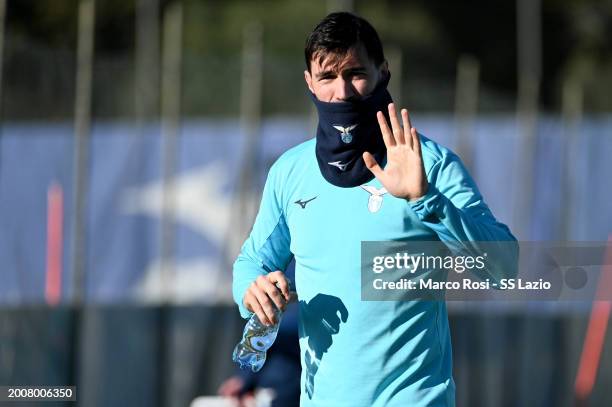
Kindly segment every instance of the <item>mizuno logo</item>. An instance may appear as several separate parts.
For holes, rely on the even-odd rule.
[[[351,133],[352,130],[356,128],[359,124],[355,124],[345,127],[337,125],[332,126],[341,133],[341,138],[344,143],[349,143],[352,141],[353,137]]]
[[[328,162],[328,164],[334,166],[338,168],[342,171],[345,171],[346,169],[346,168],[350,162],[348,163],[343,164],[339,161],[334,161],[336,162]]]
[[[310,202],[317,198],[317,196],[314,197],[308,200],[304,201],[303,201],[300,199],[294,202],[296,204],[300,205],[302,209],[305,209],[306,205]]]

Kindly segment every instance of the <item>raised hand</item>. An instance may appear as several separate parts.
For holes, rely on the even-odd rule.
[[[383,171],[373,155],[368,152],[364,152],[363,157],[367,167],[381,183],[389,193],[396,197],[411,200],[415,200],[426,194],[429,185],[426,176],[422,156],[420,141],[416,130],[411,124],[407,109],[401,109],[403,128],[400,124],[396,114],[395,106],[392,102],[388,107],[391,126],[390,130],[383,112],[377,112],[377,117],[387,151],[387,163]]]

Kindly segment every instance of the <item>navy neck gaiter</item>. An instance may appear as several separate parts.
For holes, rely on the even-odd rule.
[[[316,156],[321,173],[326,180],[335,186],[348,188],[358,186],[370,181],[374,176],[366,166],[361,155],[366,151],[371,152],[382,167],[386,154],[386,149],[376,116],[377,111],[382,111],[389,123],[388,110],[387,105],[393,101],[387,89],[390,76],[389,73],[377,86],[371,94],[357,101],[331,103],[318,100],[315,95],[311,93],[312,99],[317,109],[319,120],[316,137]]]

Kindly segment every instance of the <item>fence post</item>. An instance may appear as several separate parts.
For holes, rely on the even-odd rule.
[[[134,84],[135,106],[135,115],[140,126],[142,126],[147,119],[157,115],[159,111],[159,23],[158,15],[159,11],[159,0],[137,0],[136,15],[135,72]]]
[[[89,151],[91,125],[92,85],[94,48],[95,10],[95,0],[81,0],[79,5],[78,24],[77,59],[74,126],[75,136],[74,163],[73,168],[73,211],[72,234],[72,262],[73,284],[72,291],[74,304],[79,305],[85,301],[86,291],[85,283],[86,249],[86,229],[87,221],[86,216],[87,196],[89,188],[89,166],[90,162]]]
[[[477,114],[478,108],[479,77],[480,69],[479,61],[472,56],[462,55],[459,59],[457,65],[457,73],[455,97],[455,119],[457,131],[455,135],[456,139],[456,147],[457,153],[461,158],[467,169],[472,173],[474,169],[473,144],[474,121]]]
[[[161,107],[162,129],[162,208],[160,252],[161,256],[160,285],[162,303],[171,302],[173,294],[174,284],[175,261],[174,257],[176,236],[175,220],[176,216],[176,175],[178,164],[178,139],[180,131],[182,44],[183,19],[182,1],[177,1],[168,5],[164,13],[163,22],[162,81]]]
[[[560,221],[562,238],[566,241],[578,238],[575,235],[576,230],[572,227],[572,222],[580,222],[585,219],[581,216],[576,216],[577,210],[582,215],[582,205],[579,205],[579,198],[583,195],[578,186],[581,181],[576,173],[576,159],[583,146],[581,140],[580,124],[582,119],[583,109],[583,92],[581,84],[577,79],[566,79],[563,84],[562,91],[562,116],[564,151],[563,169],[561,198],[562,206],[560,213],[561,217]]]
[[[531,214],[533,201],[534,174],[537,142],[538,110],[539,93],[541,70],[541,0],[517,0],[518,93],[517,110],[517,126],[520,139],[517,159],[515,163],[518,174],[515,178],[514,203],[514,209],[513,224],[519,239],[530,239]]]

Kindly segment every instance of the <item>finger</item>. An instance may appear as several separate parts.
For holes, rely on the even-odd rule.
[[[413,127],[411,121],[410,115],[407,109],[402,109],[406,111],[407,121],[407,126],[405,126],[409,129],[411,129]]]
[[[420,138],[419,138],[417,130],[415,128],[411,128],[411,134],[413,149],[418,155],[422,160],[422,155]]]
[[[411,131],[412,127],[411,126],[409,114],[407,109],[402,109],[401,112],[403,127],[403,131],[406,142],[412,149],[413,147],[413,141],[411,135]]]
[[[263,274],[257,278],[254,283],[251,287],[251,291],[255,296],[264,313],[266,320],[272,325],[275,321],[275,306],[272,300],[269,296],[265,288],[266,283],[272,285]]]
[[[404,144],[403,132],[397,116],[394,104],[390,103],[388,106],[389,116],[392,128],[392,132],[396,143],[399,144]]]
[[[268,296],[272,301],[275,307],[279,310],[284,311],[286,307],[286,302],[285,298],[277,286],[268,280],[267,284],[265,286],[265,290]]]
[[[290,297],[288,302],[291,303],[296,302],[298,301],[298,297],[297,292],[293,291],[290,292]]]
[[[386,148],[390,147],[395,146],[394,138],[388,126],[386,119],[384,115],[381,111],[377,111],[377,118],[381,131]]]
[[[275,284],[274,284],[267,278],[262,276],[262,279],[258,278],[256,281],[259,288],[260,288],[265,292],[267,296],[272,302],[275,307],[279,310],[284,310],[285,306],[285,302],[283,298],[281,293]],[[272,318],[271,321],[275,322]]]
[[[285,275],[279,270],[268,274],[268,279],[279,288],[286,301],[289,301],[290,293],[290,289],[289,282]]]
[[[256,314],[262,324],[268,325],[271,323],[267,318],[266,314],[259,302],[256,296],[250,288],[249,290],[245,295],[244,303],[247,308],[252,312]]]
[[[367,168],[374,174],[374,176],[380,180],[384,177],[384,172],[380,166],[377,162],[375,158],[372,154],[368,152],[364,152],[362,156]]]
[[[257,301],[261,308],[263,315],[264,319],[258,314],[260,321],[266,325],[273,325],[275,321],[274,314],[274,305],[272,301],[265,292],[260,289],[254,292]]]

